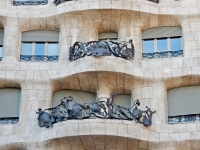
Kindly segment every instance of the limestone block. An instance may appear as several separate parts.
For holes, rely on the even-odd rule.
[[[190,135],[191,140],[196,140],[200,138],[200,132],[191,132]]]
[[[11,143],[15,143],[18,142],[18,141],[20,137],[20,135],[9,135],[9,137],[7,143],[7,144]]]
[[[127,125],[121,124],[119,124],[118,127],[118,136],[120,136],[127,137],[127,129],[128,131]]]
[[[171,69],[172,77],[178,76],[182,76],[182,69]]]
[[[174,126],[172,125],[166,124],[162,124],[161,127],[162,132],[165,133],[173,133],[174,131]]]
[[[66,124],[66,125],[65,129],[66,127],[66,132],[67,136],[74,136],[78,135],[78,131],[79,129],[78,128],[78,124],[71,124],[70,123]]]
[[[90,123],[79,123],[79,135],[90,135]]]
[[[192,132],[196,131],[196,123],[187,123],[185,126],[185,131],[188,132]]]
[[[29,135],[27,134],[30,134],[30,125],[27,123],[22,123],[24,124],[21,123],[17,123],[19,124],[13,125],[12,132],[13,135],[25,134]]]
[[[138,139],[138,138],[140,135],[140,128],[138,126],[134,125],[128,125],[128,131],[127,129],[128,136],[129,138],[133,138]]]
[[[91,134],[94,135],[105,135],[106,129],[104,128],[106,128],[104,123],[90,123],[91,130]]]
[[[153,94],[152,87],[143,87],[142,90],[142,94],[143,92],[142,97],[143,98],[152,98],[153,96]]]
[[[0,135],[1,135],[0,138],[2,136],[11,135],[12,131],[12,125],[3,125],[1,126]],[[0,141],[0,143],[1,143],[1,142]]]
[[[106,135],[112,135],[117,136],[118,134],[118,124],[106,124]]]

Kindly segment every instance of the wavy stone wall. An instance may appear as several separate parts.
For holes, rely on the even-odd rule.
[[[48,5],[36,6],[12,6],[12,0],[0,0],[0,24],[5,29],[4,38],[4,47],[3,58],[0,64],[0,87],[22,87],[22,100],[19,123],[15,125],[0,125],[0,149],[12,150],[17,149],[73,149],[152,149],[200,149],[199,141],[200,139],[200,122],[192,123],[171,125],[167,124],[166,90],[170,88],[200,84],[200,49],[199,42],[200,28],[199,17],[200,13],[199,9],[200,3],[198,0],[187,0],[175,1],[163,0],[158,4],[143,0],[117,1],[114,0],[110,1],[103,0],[99,1],[87,1],[83,0],[66,2],[56,7],[50,0]],[[153,122],[152,126],[147,128],[130,121],[108,120],[80,120],[68,121],[56,124],[51,128],[38,128],[36,111],[40,107],[44,109],[51,106],[51,98],[53,91],[61,89],[71,89],[96,92],[99,98],[108,97],[110,93],[118,92],[128,94],[132,93],[133,100],[139,99],[142,105],[141,110],[147,105],[157,112],[153,116]],[[109,32],[112,31],[118,32],[120,40],[127,40],[132,39],[135,46],[135,55],[134,59],[130,61],[119,58],[109,56],[97,58],[90,56],[71,62],[68,59],[69,48],[74,42],[78,41],[85,42],[93,40],[97,40],[98,33]],[[184,57],[142,60],[141,36],[142,30],[160,26],[181,26],[183,31],[183,41]],[[21,46],[21,32],[29,30],[34,30],[38,29],[60,30],[59,49],[59,62],[19,62]]]

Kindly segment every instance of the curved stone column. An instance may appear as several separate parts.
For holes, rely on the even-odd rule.
[[[19,59],[20,49],[20,45],[19,47],[21,33],[20,30],[18,23],[18,19],[16,18],[7,18],[6,21],[6,26],[4,28],[4,43],[3,48],[4,46],[3,52],[3,56],[2,61],[5,62],[17,62]]]

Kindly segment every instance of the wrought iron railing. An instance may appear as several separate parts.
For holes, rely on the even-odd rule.
[[[28,5],[44,5],[48,4],[48,0],[41,0],[43,1],[39,0],[28,0],[24,1],[24,0],[19,1],[13,0],[13,5],[15,6]]]
[[[19,122],[19,118],[17,117],[15,118],[0,118],[0,125],[6,125],[13,124],[17,124]]]
[[[56,5],[58,5],[64,2],[69,1],[73,1],[71,0],[55,0],[52,2]]]
[[[91,56],[91,55],[96,57],[103,56],[111,56],[120,57],[128,60],[133,59],[134,55],[134,46],[131,39],[127,42],[125,41],[119,42],[121,43],[111,41],[107,42],[103,41],[93,41],[85,43],[79,42],[75,42],[75,44],[74,45],[70,47],[69,59],[72,61],[87,56]]]
[[[156,2],[154,3],[159,3],[159,0],[147,0],[149,1]]]
[[[183,50],[180,50],[176,51],[164,51],[160,52],[148,53],[143,53],[142,56],[144,58],[152,59],[153,58],[163,58],[178,57],[182,57],[183,55]]]
[[[20,60],[23,61],[34,61],[32,62],[39,61],[57,61],[58,60],[58,56],[53,56],[39,55],[20,55]]]
[[[116,93],[112,94],[109,98],[108,97],[106,102],[104,101],[94,100],[93,102],[89,103],[84,103],[82,104],[75,101],[72,96],[64,97],[57,106],[43,110],[40,107],[36,113],[38,114],[38,125],[41,127],[45,127],[47,128],[52,126],[53,124],[64,121],[78,119],[89,119],[94,117],[104,119],[113,119],[135,121],[144,125],[145,126],[151,126],[152,122],[152,116],[155,111],[153,111],[148,107],[146,105],[146,110],[141,110],[138,108],[140,104],[139,100],[135,101],[132,107],[130,106],[129,108],[117,105],[114,104],[113,99],[113,98],[119,94]]]
[[[179,116],[168,117],[168,123],[171,124],[186,123],[188,123],[200,121],[200,119],[199,115],[193,114],[195,115],[191,115]]]

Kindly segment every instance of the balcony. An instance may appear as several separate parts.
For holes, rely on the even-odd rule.
[[[53,56],[39,55],[20,55],[20,60],[23,61],[39,62],[43,61],[41,62],[54,61],[58,61],[58,56]]]
[[[165,51],[150,53],[143,53],[142,55],[143,59],[147,59],[146,58],[148,59],[157,58],[164,58],[179,57],[183,57],[183,50],[180,50],[176,51]]]
[[[48,0],[13,0],[13,6],[17,6],[28,5],[47,5],[48,4]]]

